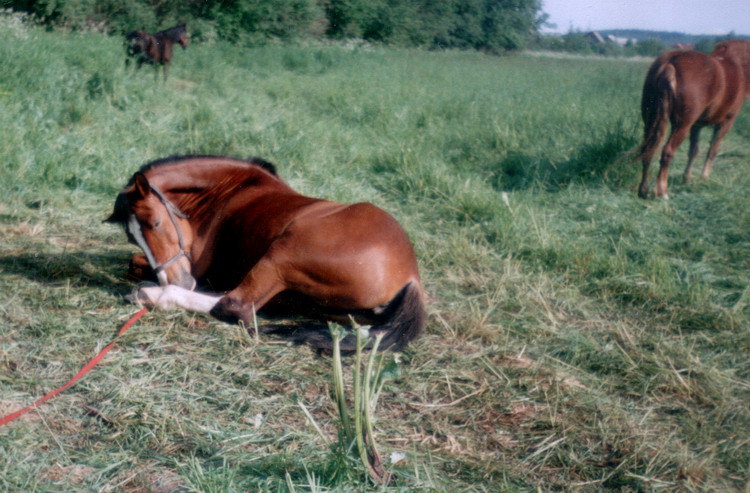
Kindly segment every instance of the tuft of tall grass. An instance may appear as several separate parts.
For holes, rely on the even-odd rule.
[[[369,340],[367,328],[354,324],[356,343],[355,355],[352,364],[352,399],[347,399],[340,342],[346,335],[346,330],[342,327],[331,323],[331,333],[333,341],[332,368],[332,397],[338,413],[338,440],[335,446],[335,453],[342,457],[344,463],[348,462],[346,458],[352,456],[357,457],[360,467],[364,468],[371,479],[377,484],[389,484],[392,475],[385,470],[383,458],[380,453],[374,435],[374,413],[379,395],[386,380],[384,370],[386,356],[377,352],[382,338],[382,333],[373,341],[369,356],[365,359],[363,351]],[[393,359],[390,366],[395,366]],[[349,406],[351,400],[354,405]]]

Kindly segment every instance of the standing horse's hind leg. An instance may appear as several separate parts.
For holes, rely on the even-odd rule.
[[[691,128],[690,135],[690,143],[688,157],[688,162],[684,171],[683,178],[683,183],[690,183],[691,179],[692,169],[693,162],[699,151],[699,136],[703,126],[696,124]]]
[[[646,199],[648,196],[649,172],[652,155],[642,157],[642,179],[640,184],[638,193],[639,197]]]
[[[648,198],[649,192],[649,173],[650,165],[654,155],[666,133],[668,122],[667,116],[662,116],[653,110],[644,114],[644,137],[639,154],[642,162],[643,171],[638,193],[639,197],[644,198]]]
[[[713,162],[718,152],[719,145],[724,136],[727,134],[732,127],[736,116],[732,116],[723,122],[715,126],[710,149],[707,156],[701,175],[703,179],[707,179],[712,171]]]
[[[654,141],[648,141],[648,135],[644,141],[641,153],[642,169],[642,177],[638,192],[639,198],[648,198],[649,178],[649,172],[652,159],[655,152],[661,139],[661,137]]]
[[[689,126],[683,126],[673,131],[663,149],[660,161],[660,168],[656,182],[655,195],[658,198],[668,199],[668,182],[669,166],[676,150],[687,136],[689,130]]]

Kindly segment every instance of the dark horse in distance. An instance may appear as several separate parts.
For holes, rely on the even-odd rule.
[[[384,335],[380,347],[399,350],[420,333],[425,323],[424,296],[414,250],[405,232],[392,216],[370,203],[344,204],[303,196],[279,179],[272,164],[257,158],[243,160],[212,156],[182,156],[153,161],[136,172],[116,199],[113,213],[107,221],[123,225],[130,240],[144,251],[131,259],[130,277],[158,279],[160,286],[141,287],[135,296],[146,305],[163,308],[177,307],[210,314],[221,320],[252,326],[256,309],[270,315],[300,316],[316,320],[317,330],[310,327],[288,335],[292,340],[328,350],[332,342],[323,321],[333,320],[371,325],[370,336]],[[350,339],[345,339],[341,349],[352,350]]]
[[[659,172],[655,189],[655,197],[668,198],[667,190],[669,165],[676,150],[689,133],[690,139],[688,162],[683,177],[684,182],[690,182],[692,164],[698,152],[700,130],[706,126],[713,126],[713,137],[702,172],[702,178],[708,178],[721,141],[731,128],[743,104],[745,97],[750,95],[750,42],[737,40],[718,43],[711,55],[692,50],[667,52],[658,57],[649,68],[643,89],[641,108],[644,125],[644,139],[639,152],[643,167],[643,173],[638,195],[644,198],[648,197],[649,169],[654,153],[666,134],[667,124],[671,123],[671,133],[662,151]]]
[[[153,34],[140,30],[132,31],[125,36],[126,60],[127,66],[130,62],[134,58],[137,70],[145,63],[151,64],[157,67],[157,63],[163,67],[164,81],[167,77],[168,66],[173,56],[173,45],[178,42],[184,50],[189,45],[189,40],[187,35],[186,26],[183,24]]]

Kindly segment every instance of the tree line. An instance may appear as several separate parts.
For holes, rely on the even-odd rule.
[[[633,31],[621,30],[616,33],[627,36],[628,42],[621,44],[606,39],[599,43],[592,42],[587,33],[579,30],[571,30],[567,33],[560,35],[553,34],[539,35],[528,44],[528,49],[576,53],[584,55],[592,55],[630,57],[635,56],[654,57],[678,45],[691,47],[698,51],[710,53],[718,42],[730,39],[747,39],[747,37],[739,36],[732,32],[724,36],[692,35],[679,33],[632,30]],[[632,33],[640,38],[632,38],[627,35]],[[605,34],[607,30],[600,33]]]
[[[258,45],[274,41],[312,38],[357,39],[394,45],[439,48],[473,49],[495,52],[523,49],[532,41],[544,21],[540,0],[0,0],[0,7],[30,13],[40,22],[53,28],[94,29],[120,34],[136,29],[155,31],[180,23],[187,23],[193,39],[200,41],[224,40],[245,45]]]

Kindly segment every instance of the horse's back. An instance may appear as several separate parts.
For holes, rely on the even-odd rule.
[[[310,228],[310,232],[319,231],[321,241],[329,242],[334,241],[342,242],[342,246],[349,245],[350,248],[359,248],[361,244],[383,244],[388,245],[390,249],[408,249],[407,254],[412,251],[411,244],[405,231],[392,215],[371,203],[367,202],[348,204],[329,203],[328,207],[321,210],[307,221],[306,228]]]

